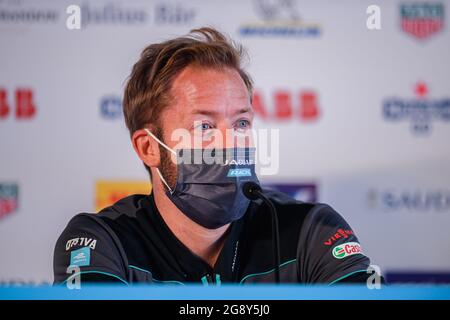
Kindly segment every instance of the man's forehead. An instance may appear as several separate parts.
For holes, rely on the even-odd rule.
[[[237,71],[230,69],[209,69],[203,68],[189,67],[184,70],[175,78],[172,88],[172,93],[177,105],[174,109],[182,108],[184,110],[177,110],[185,114],[200,114],[213,115],[221,113],[233,114],[251,112],[251,108],[248,90]]]
[[[178,98],[194,99],[199,101],[225,95],[232,98],[240,99],[244,99],[248,98],[248,91],[242,79],[236,70],[228,68],[202,68],[189,66],[182,71],[175,78],[172,85],[172,93]]]

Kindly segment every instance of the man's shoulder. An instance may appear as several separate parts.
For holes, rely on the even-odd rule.
[[[102,209],[95,215],[100,218],[105,219],[117,220],[119,218],[129,218],[131,219],[136,218],[138,212],[146,206],[148,206],[148,195],[140,194],[133,194],[120,199],[113,204]]]
[[[138,212],[142,209],[144,204],[141,202],[149,196],[140,194],[135,194],[122,198],[113,204],[102,209],[97,213],[82,212],[77,214],[71,218],[60,237],[60,240],[64,238],[69,234],[74,235],[87,233],[91,235],[95,235],[99,234],[108,235],[113,237],[118,236],[120,240],[121,230],[124,230],[128,228],[132,225],[136,225]]]
[[[282,233],[284,229],[293,229],[298,231],[307,232],[313,229],[321,228],[323,226],[340,226],[345,221],[340,214],[329,205],[325,203],[313,202],[304,202],[296,199],[284,193],[271,190],[264,190],[264,192],[273,203],[277,210],[277,214],[281,231]]]

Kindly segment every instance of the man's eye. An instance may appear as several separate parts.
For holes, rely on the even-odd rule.
[[[212,128],[212,126],[208,123],[202,123],[201,126],[201,130],[208,130]]]
[[[209,130],[213,128],[211,124],[207,122],[201,122],[203,123],[199,123],[195,125],[193,129],[195,130],[193,131],[205,131]]]
[[[238,130],[239,129],[246,129],[250,127],[250,121],[243,119],[238,121],[236,126]]]

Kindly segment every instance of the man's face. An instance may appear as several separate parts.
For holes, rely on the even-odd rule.
[[[170,148],[174,149],[182,147],[187,148],[197,147],[200,140],[200,148],[231,148],[238,145],[243,147],[242,142],[233,138],[232,134],[244,135],[249,133],[253,120],[253,113],[247,88],[245,84],[237,71],[232,69],[211,69],[188,66],[173,81],[171,93],[174,98],[173,104],[164,110],[160,119],[162,139]],[[161,172],[169,185],[173,189],[176,183],[177,171],[176,165],[171,161],[171,156],[167,150],[160,148],[161,154]],[[180,145],[180,141],[172,141],[171,137],[173,132],[178,129],[184,129],[188,131],[192,139]]]

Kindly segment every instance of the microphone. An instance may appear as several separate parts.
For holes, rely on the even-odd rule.
[[[249,181],[250,182],[246,182],[243,186],[243,192],[246,197],[251,200],[257,200],[259,197],[260,196],[256,193],[262,192],[262,190],[260,186],[257,183]]]
[[[272,238],[273,254],[274,262],[275,280],[276,284],[280,282],[279,268],[280,264],[279,232],[277,212],[275,207],[271,200],[262,192],[260,185],[254,182],[250,181],[244,184],[242,188],[243,194],[250,200],[254,200],[261,199],[266,205],[268,207],[272,217]]]

